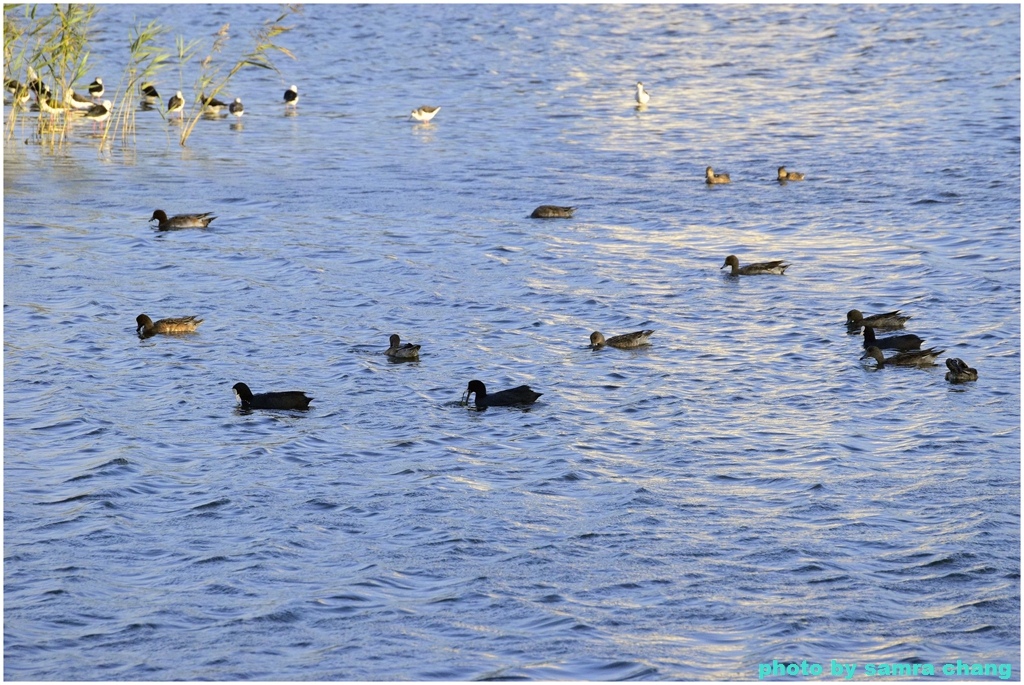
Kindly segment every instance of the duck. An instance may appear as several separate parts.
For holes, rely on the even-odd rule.
[[[636,92],[635,97],[638,105],[646,105],[650,100],[650,93],[645,90],[642,82],[636,82]]]
[[[956,358],[947,358],[946,363],[949,370],[945,375],[945,379],[952,383],[960,383],[977,381],[978,377],[978,373],[976,369],[969,367],[962,359]]]
[[[898,366],[931,366],[936,358],[945,351],[932,348],[924,350],[902,351],[891,357],[885,358],[881,350],[877,347],[872,346],[867,349],[860,359],[874,358],[877,363],[877,370],[889,365]]]
[[[595,331],[590,335],[591,347],[596,350],[604,346],[608,346],[623,349],[629,349],[651,344],[649,342],[650,336],[656,331],[652,330],[642,330],[630,333],[619,335],[606,339],[602,333]]]
[[[384,352],[388,357],[394,359],[418,359],[420,349],[422,345],[407,343],[403,345],[398,334],[392,334],[389,339],[390,347]]]
[[[778,168],[778,181],[801,181],[805,179],[805,174],[793,171],[787,171],[783,165]]]
[[[158,230],[162,231],[189,228],[205,228],[218,217],[211,216],[212,212],[197,214],[190,214],[176,215],[169,218],[163,210],[157,208],[149,221],[158,220]]]
[[[864,338],[863,345],[865,349],[874,346],[880,349],[911,350],[919,349],[924,341],[919,336],[912,334],[907,334],[891,336],[883,338],[876,338],[873,328],[870,326],[864,326]]]
[[[283,100],[286,106],[297,106],[299,97],[297,87],[293,84],[289,89],[284,92]]]
[[[137,326],[137,334],[144,339],[158,334],[174,334],[194,332],[204,320],[193,316],[189,316],[166,318],[153,322],[150,317],[145,314],[141,314],[136,318]]]
[[[240,382],[235,384],[232,388],[241,405],[241,409],[268,409],[305,410],[309,408],[309,404],[315,398],[309,397],[302,391],[283,391],[254,394],[245,383]]]
[[[731,265],[731,276],[750,275],[783,275],[786,269],[792,265],[785,264],[783,260],[755,263],[740,268],[738,258],[734,255],[728,255],[721,269]]]
[[[237,117],[241,117],[244,112],[244,106],[240,98],[236,97],[233,102],[229,106],[229,113]]]
[[[725,184],[732,183],[729,174],[716,174],[711,166],[706,167],[706,183],[710,185],[719,184]]]
[[[491,394],[487,393],[484,383],[478,380],[471,380],[462,399],[462,404],[468,404],[470,395],[475,394],[475,406],[480,409],[490,406],[512,406],[533,404],[543,393],[534,392],[528,385],[523,385]]]
[[[168,99],[167,108],[167,115],[178,112],[182,112],[184,107],[184,99],[181,91],[180,90]]]
[[[441,107],[439,106],[421,106],[411,112],[410,116],[420,122],[426,123],[430,121],[439,111]]]
[[[531,212],[531,218],[572,218],[574,212],[577,207],[548,205],[541,205]]]
[[[870,326],[876,329],[896,329],[903,328],[905,323],[912,317],[900,315],[900,310],[874,315],[865,316],[858,309],[851,309],[847,315],[847,326],[857,328],[864,326]]]

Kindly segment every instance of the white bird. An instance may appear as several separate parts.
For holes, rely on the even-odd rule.
[[[645,90],[642,82],[637,82],[636,87],[636,100],[639,105],[646,105],[650,100],[650,94]]]
[[[244,112],[244,107],[242,102],[240,98],[236,97],[234,101],[230,104],[229,108],[229,112],[237,117],[241,117]]]

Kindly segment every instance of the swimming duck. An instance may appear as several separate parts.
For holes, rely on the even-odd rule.
[[[877,329],[894,329],[903,328],[906,321],[910,319],[910,316],[903,316],[899,314],[899,310],[892,311],[887,313],[865,316],[857,309],[853,309],[848,312],[847,319],[847,325],[854,328],[864,326],[870,326]]]
[[[407,343],[403,345],[398,334],[392,334],[389,339],[390,343],[390,347],[384,352],[387,356],[393,359],[418,359],[419,351],[422,345]]]
[[[572,218],[574,212],[576,208],[571,207],[548,205],[541,205],[534,210],[530,216],[533,218]]]
[[[240,382],[233,385],[233,390],[241,405],[241,409],[274,409],[303,410],[308,409],[309,405],[313,398],[308,396],[302,391],[288,391],[253,394],[246,384]]]
[[[136,318],[138,335],[143,338],[147,338],[157,334],[174,334],[194,332],[203,321],[195,316],[190,316],[167,318],[154,322],[145,314],[141,314]]]
[[[864,338],[863,345],[865,349],[874,346],[880,349],[913,350],[919,349],[924,341],[919,336],[912,334],[907,334],[891,336],[879,339],[875,337],[874,329],[870,326],[864,326]]]
[[[953,383],[959,383],[977,381],[978,377],[978,373],[976,369],[969,367],[962,359],[956,358],[947,358],[946,363],[949,370],[945,376],[946,380]]]
[[[636,100],[639,105],[646,105],[650,100],[650,94],[645,90],[642,82],[637,82],[636,87]]]
[[[727,184],[731,182],[729,174],[715,174],[712,167],[708,166],[706,169],[706,184]]]
[[[623,349],[628,349],[648,345],[650,336],[656,331],[653,330],[643,330],[635,332],[619,335],[606,339],[603,334],[597,331],[593,332],[590,336],[591,348],[598,349],[604,346],[608,346]]]
[[[437,114],[440,109],[440,106],[421,106],[411,112],[411,117],[421,122],[428,122]]]
[[[182,112],[184,107],[184,99],[181,91],[179,90],[174,95],[169,98],[167,105],[167,115],[178,112]]]
[[[788,171],[782,165],[778,169],[778,181],[800,181],[804,180],[805,176],[803,173]]]
[[[230,104],[229,108],[229,112],[233,115],[237,117],[241,117],[244,113],[244,106],[240,98],[236,97],[234,101]]]
[[[158,230],[163,231],[190,228],[206,228],[217,217],[211,216],[212,212],[197,214],[190,214],[176,215],[169,218],[163,210],[157,209],[149,221],[158,220]]]
[[[534,392],[528,385],[523,385],[491,394],[487,393],[484,383],[478,380],[471,380],[462,399],[462,404],[468,404],[470,395],[475,394],[475,407],[480,408],[485,408],[489,406],[505,406],[528,405],[533,404],[543,393]]]
[[[885,359],[882,352],[878,347],[869,347],[860,359],[874,358],[877,363],[876,369],[880,369],[887,365],[902,366],[932,366],[935,359],[945,351],[932,348],[924,350],[902,351],[891,357]]]
[[[292,85],[289,89],[285,91],[283,99],[286,106],[297,106],[299,97],[296,85]]]
[[[783,275],[786,269],[792,265],[784,264],[783,260],[750,264],[740,268],[738,258],[734,255],[728,255],[721,269],[731,265],[731,276],[748,275]]]

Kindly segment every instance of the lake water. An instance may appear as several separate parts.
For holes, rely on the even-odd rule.
[[[37,144],[27,117],[4,147],[4,677],[17,680],[754,679],[767,662],[867,664],[1005,664],[1020,679],[1020,7],[1015,5],[813,6],[309,6],[285,22],[295,29],[279,39],[298,59],[276,58],[281,71],[242,70],[220,99],[243,98],[243,121],[201,121],[184,149],[159,112],[138,112],[136,145],[100,149],[95,125],[80,121],[57,153]],[[247,33],[275,12],[271,6],[101,6],[89,73],[117,89],[133,22],[161,21],[175,35],[204,39],[231,23],[223,69],[252,45]],[[933,369],[872,368],[843,323],[848,309],[911,314],[907,329],[945,352]],[[241,380],[257,391],[301,389],[316,397],[309,412],[239,412],[230,387]],[[526,383],[544,395],[530,410],[457,406],[470,378],[496,390]],[[194,336],[136,338],[136,315],[195,315],[206,320]],[[157,233],[147,221],[154,209],[218,214],[210,229]],[[730,253],[744,263],[781,258],[793,264],[783,277],[729,278],[719,268]],[[615,334],[655,328],[651,346],[635,351],[587,349],[591,331]],[[419,362],[391,363],[381,354],[392,332],[423,346]],[[195,61],[156,79],[164,100],[180,87],[192,101]],[[961,357],[980,372],[976,384],[946,383],[946,357]],[[573,220],[527,219],[540,203],[578,206]],[[408,118],[423,103],[443,107],[429,126]],[[705,186],[705,166],[733,176],[729,186]],[[806,173],[804,183],[776,183],[778,165]],[[302,99],[287,113],[280,96],[294,82]],[[635,109],[636,80],[653,95],[646,110]]]

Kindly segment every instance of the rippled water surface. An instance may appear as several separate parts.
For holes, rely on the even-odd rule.
[[[78,123],[65,150],[49,153],[23,118],[4,147],[4,676],[9,679],[752,679],[764,661],[978,663],[1020,664],[1020,8],[1016,6],[310,6],[290,19],[280,71],[243,70],[223,94],[246,102],[243,121],[201,121],[185,149],[158,112],[138,112],[136,146],[101,150],[93,124]],[[101,6],[90,72],[117,88],[130,26],[156,19],[177,34],[204,40],[230,22],[224,67],[252,44],[247,32],[274,14],[272,6]],[[934,369],[870,369],[844,323],[847,309],[909,313],[909,330],[945,352]],[[497,389],[527,383],[544,395],[531,409],[468,410],[456,403],[471,378]],[[309,412],[239,412],[230,389],[239,380],[258,391],[300,389],[316,397]],[[135,316],[196,315],[206,320],[194,336],[136,338]],[[145,222],[155,209],[216,212],[210,229],[157,233]],[[718,268],[729,253],[746,262],[786,258],[786,276],[732,279]],[[649,348],[588,350],[591,330],[612,334],[655,328]],[[419,362],[390,363],[381,353],[391,332],[423,346]],[[164,98],[195,79],[195,64],[168,67],[156,82]],[[980,371],[977,384],[946,383],[945,357],[958,356]],[[578,206],[573,220],[529,220],[530,210],[542,203]],[[423,103],[443,106],[429,125],[413,123],[407,112]],[[733,175],[731,186],[706,187],[705,166]],[[807,173],[805,183],[776,183],[779,164]],[[280,94],[294,82],[302,99],[287,115]],[[633,107],[636,80],[653,94],[646,110]]]

